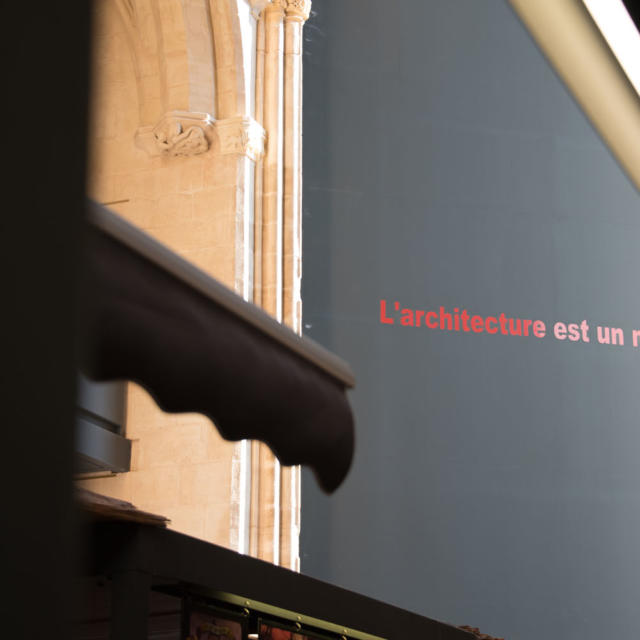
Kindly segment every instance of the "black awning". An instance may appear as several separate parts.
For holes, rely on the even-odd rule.
[[[123,379],[135,381],[147,390],[163,410],[171,412],[199,412],[209,417],[226,440],[254,439],[266,442],[283,465],[304,464],[313,469],[321,487],[328,492],[335,490],[346,476],[352,459],[354,443],[353,417],[344,390],[353,385],[353,376],[347,364],[312,341],[299,336],[145,234],[106,209],[90,203],[84,278],[84,308],[81,344],[81,366],[88,376],[99,381]]]

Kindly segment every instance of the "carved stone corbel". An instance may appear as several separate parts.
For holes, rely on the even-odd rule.
[[[156,125],[139,128],[135,136],[136,145],[152,156],[164,155],[175,156],[192,156],[206,152],[212,143],[213,135],[213,122],[210,114],[193,112],[173,111],[164,115]]]

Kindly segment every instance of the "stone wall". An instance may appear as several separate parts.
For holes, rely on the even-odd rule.
[[[96,7],[89,194],[249,300],[254,300],[277,318],[300,331],[300,56],[301,30],[309,9],[309,2],[226,0],[97,0]],[[167,516],[176,530],[294,568],[298,566],[299,476],[296,470],[281,469],[265,445],[224,442],[207,418],[192,414],[165,415],[143,389],[130,383],[128,391],[126,436],[133,441],[131,472],[79,481],[88,489],[133,502],[137,507]]]
[[[243,195],[238,183],[241,171],[237,155],[206,152],[193,155],[174,155],[159,150],[154,156],[136,144],[135,134],[141,127],[141,117],[161,115],[164,106],[142,108],[139,77],[118,3],[108,0],[102,0],[97,5],[91,136],[90,197],[108,206],[232,289],[235,285],[237,195]],[[163,413],[143,389],[132,384],[128,388],[126,436],[133,441],[132,469],[129,473],[83,481],[87,488],[132,502],[141,508],[166,515],[177,530],[231,547],[231,470],[235,444],[224,442],[207,419],[197,415],[172,415]],[[167,69],[167,77],[176,81],[167,88],[167,100],[184,100],[183,109],[188,110],[188,91],[179,83],[180,73],[179,56],[174,55],[175,67]],[[173,34],[166,34],[166,41],[181,49],[179,14],[168,17]],[[149,78],[142,77],[142,84],[152,82]],[[213,94],[208,98],[213,106]]]

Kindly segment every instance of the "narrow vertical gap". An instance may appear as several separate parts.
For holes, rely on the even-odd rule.
[[[281,473],[281,466],[277,458],[274,457],[274,507],[273,530],[273,564],[280,565],[280,501],[281,487],[280,483]]]

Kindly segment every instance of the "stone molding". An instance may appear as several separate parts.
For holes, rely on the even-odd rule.
[[[259,159],[264,153],[266,140],[266,133],[264,129],[258,122],[251,118],[242,116],[216,121],[214,125],[219,141],[219,150],[222,155],[234,153],[246,156],[255,161]]]
[[[194,112],[174,111],[165,114],[155,126],[140,127],[135,134],[136,145],[151,156],[192,156],[204,153],[213,148],[222,155],[233,153],[246,156],[255,162],[264,154],[266,138],[265,130],[252,118],[240,116],[216,121],[208,114]]]
[[[251,7],[253,16],[257,19],[260,15],[266,6],[270,4],[273,0],[248,0]]]

